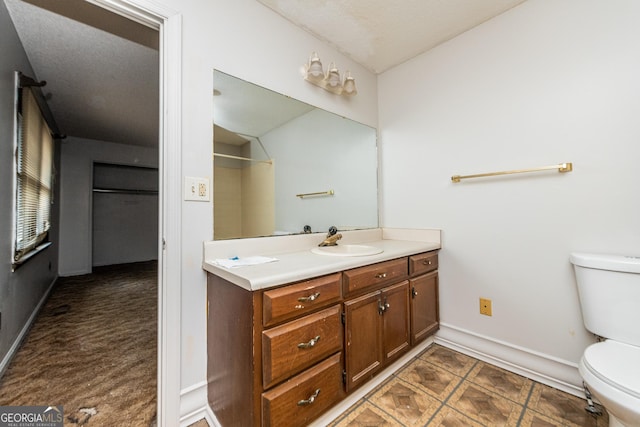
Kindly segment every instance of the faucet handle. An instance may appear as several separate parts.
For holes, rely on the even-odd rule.
[[[328,235],[328,237],[332,236],[336,234],[338,230],[335,226],[331,226],[328,231],[327,237]]]

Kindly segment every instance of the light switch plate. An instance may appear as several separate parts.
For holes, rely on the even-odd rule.
[[[209,191],[210,186],[208,178],[200,177],[191,177],[185,176],[184,182],[185,184],[184,193],[184,199],[187,201],[203,201],[207,202],[210,200]]]

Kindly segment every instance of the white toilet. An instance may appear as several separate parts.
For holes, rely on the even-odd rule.
[[[591,345],[585,351],[579,365],[579,371],[588,388],[609,413],[610,427],[640,427],[640,257],[630,257],[615,255],[572,253],[570,259],[574,266],[585,328],[605,340]]]

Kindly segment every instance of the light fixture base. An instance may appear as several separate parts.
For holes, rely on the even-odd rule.
[[[340,75],[339,71],[332,61],[326,73],[323,70],[321,61],[316,52],[312,52],[308,62],[305,66],[304,79],[308,82],[325,90],[334,94],[339,95],[352,96],[357,94],[355,80],[349,71],[346,72],[343,80]]]

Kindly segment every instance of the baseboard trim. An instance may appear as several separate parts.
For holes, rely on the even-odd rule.
[[[36,317],[49,296],[58,278],[56,276],[52,281],[36,306],[25,324],[2,360],[0,364],[0,379],[4,376],[5,371],[18,350],[22,342],[25,338],[31,327]]]
[[[80,275],[91,274],[93,269],[89,268],[88,270],[86,269],[67,271],[59,271],[58,275],[59,275],[60,278],[77,276]]]
[[[180,427],[186,427],[204,418],[211,427],[219,427],[219,424],[208,404],[207,397],[207,381],[202,381],[180,391]]]
[[[579,373],[577,364],[486,336],[445,323],[441,323],[440,328],[435,337],[436,343],[523,376],[549,386],[579,397],[584,397],[582,385],[582,379]]]

